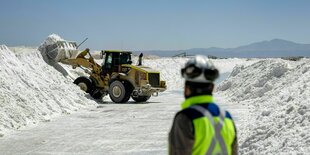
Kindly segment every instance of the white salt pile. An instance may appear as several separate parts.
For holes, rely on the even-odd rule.
[[[232,103],[237,104],[241,104],[249,108],[248,116],[244,116],[245,124],[239,125],[239,142],[241,154],[279,154],[287,152],[292,154],[310,152],[310,96],[310,59],[304,59],[298,62],[287,61],[278,59],[272,59],[268,60],[263,60],[247,67],[240,66],[235,68],[228,79],[221,84],[218,88],[218,93],[229,98]]]
[[[95,102],[86,98],[87,95],[76,86],[72,84],[72,81],[66,78],[52,67],[46,64],[38,51],[34,49],[25,49],[17,54],[8,49],[5,45],[1,45],[0,48],[0,122],[0,136],[2,136],[6,133],[13,130],[22,128],[31,125],[36,124],[40,121],[49,121],[52,117],[63,114],[67,114],[82,108],[86,108],[96,104]]]

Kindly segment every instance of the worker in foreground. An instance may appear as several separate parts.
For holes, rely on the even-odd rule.
[[[182,110],[176,114],[169,136],[169,155],[217,155],[219,154],[224,155],[238,154],[238,150],[237,135],[235,125],[229,112],[223,110],[214,103],[212,94],[214,86],[214,81],[219,77],[219,72],[208,58],[204,56],[197,56],[193,59],[189,60],[181,71],[182,76],[185,80],[184,95],[186,99],[182,104]]]

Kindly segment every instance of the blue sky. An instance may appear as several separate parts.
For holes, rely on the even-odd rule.
[[[164,0],[51,0],[0,0],[0,44],[5,44],[9,46],[25,45],[28,46],[38,46],[50,33],[56,33],[65,39],[80,42],[86,37],[90,38],[81,48],[89,47],[95,49],[150,50],[166,50],[196,48],[219,47],[235,47],[255,42],[277,38],[289,40],[300,43],[310,43],[310,1],[306,0],[292,0],[290,1],[280,0]]]

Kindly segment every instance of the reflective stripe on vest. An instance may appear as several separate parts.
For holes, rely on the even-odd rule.
[[[202,114],[206,117],[207,117],[209,121],[210,121],[214,128],[215,135],[212,136],[210,145],[209,146],[207,150],[206,155],[212,155],[212,152],[213,154],[217,142],[219,143],[221,150],[221,154],[225,155],[229,155],[228,154],[225,142],[221,134],[221,132],[224,122],[225,117],[225,113],[221,108],[220,111],[219,120],[216,124],[214,121],[213,117],[208,110],[204,108],[201,106],[197,105],[194,105],[189,107],[189,108],[194,109]]]

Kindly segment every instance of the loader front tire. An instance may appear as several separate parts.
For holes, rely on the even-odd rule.
[[[111,83],[109,87],[109,95],[112,101],[116,103],[124,103],[128,101],[130,97],[132,91],[130,86],[127,82],[123,81],[122,82],[117,80]]]
[[[74,82],[74,84],[78,85],[80,88],[82,90],[88,93],[92,92],[93,88],[91,79],[87,78],[89,77],[80,76],[82,77],[78,77]]]

